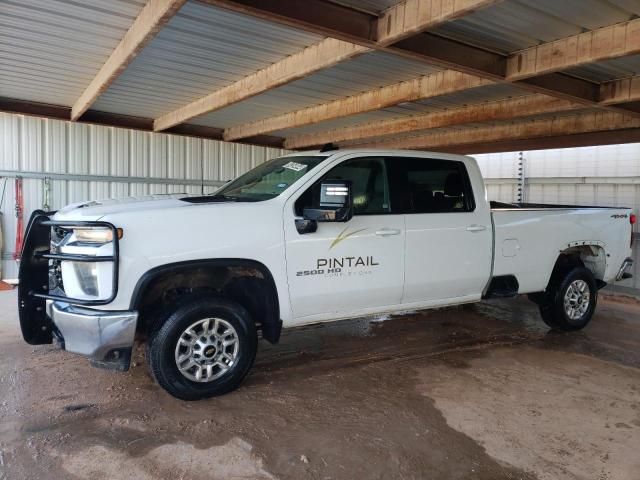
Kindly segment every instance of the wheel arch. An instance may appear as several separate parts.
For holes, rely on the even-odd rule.
[[[606,251],[603,244],[599,242],[574,242],[559,252],[550,276],[548,286],[554,285],[558,278],[562,276],[574,267],[584,267],[591,272],[599,288],[605,286],[604,278],[606,270]]]
[[[239,258],[224,258],[222,259],[209,259],[193,260],[162,265],[150,269],[141,276],[134,289],[130,303],[130,309],[141,312],[141,317],[144,318],[144,313],[156,308],[160,302],[166,302],[166,295],[170,292],[172,296],[202,291],[227,297],[237,301],[247,309],[262,332],[262,337],[272,343],[278,343],[282,325],[277,287],[273,275],[263,263],[255,260]],[[149,325],[143,321],[139,328],[144,329]]]

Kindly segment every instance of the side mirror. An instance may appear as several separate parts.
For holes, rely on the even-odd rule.
[[[320,189],[318,201],[314,201],[314,205],[310,208],[305,208],[303,212],[303,219],[318,222],[348,222],[353,216],[352,182],[345,180],[325,180],[320,185]]]

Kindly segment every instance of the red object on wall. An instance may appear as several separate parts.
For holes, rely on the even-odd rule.
[[[20,260],[24,241],[24,229],[23,212],[24,208],[23,187],[23,182],[22,178],[15,178],[15,206],[17,222],[16,237],[14,260]]]

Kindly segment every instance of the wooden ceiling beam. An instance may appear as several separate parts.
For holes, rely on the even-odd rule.
[[[334,129],[316,133],[296,135],[288,138],[284,141],[285,148],[295,149],[312,147],[329,143],[352,142],[364,139],[409,132],[472,123],[505,120],[548,113],[553,113],[572,110],[584,107],[582,104],[545,95],[535,94],[519,98],[502,100],[457,108],[440,112],[423,114],[385,121],[378,121],[350,127]],[[640,111],[640,75],[607,82],[599,87],[599,102],[603,105],[617,105],[630,110]]]
[[[327,26],[343,30],[346,38],[351,39],[354,35],[361,36],[361,43],[367,44],[377,38],[377,45],[385,45],[499,2],[504,0],[406,0],[387,10],[380,19],[345,7],[316,0],[310,2],[302,9],[300,2],[292,3],[288,1],[234,2],[212,0],[205,3],[232,9],[238,12],[256,14],[256,5],[281,19],[283,11],[308,28],[308,22],[313,20],[324,34]],[[348,42],[335,38],[328,38],[320,42],[252,74],[234,83],[156,119],[154,130],[160,131],[202,115],[212,112],[291,82],[305,77],[343,61],[369,51],[369,47]],[[353,23],[343,24],[342,18],[352,19]],[[260,17],[265,18],[264,10]]]
[[[207,3],[323,34],[343,39],[377,50],[391,53],[420,62],[477,76],[493,82],[510,84],[531,93],[540,93],[599,109],[638,116],[640,108],[613,101],[600,102],[601,88],[597,83],[565,74],[561,71],[589,62],[638,52],[640,20],[625,22],[624,26],[617,25],[537,46],[532,49],[507,56],[428,33],[421,33],[442,23],[496,3],[489,0],[406,0],[383,12],[380,18],[342,6],[328,6],[326,0],[306,0],[302,9],[295,0],[202,0]],[[285,116],[296,117],[297,111],[270,119],[230,128],[225,134],[225,138],[234,139],[243,132],[259,131],[258,123],[269,129],[270,125],[281,124],[289,128],[297,122],[282,121]],[[559,55],[563,61],[545,59],[530,72],[524,68],[531,64],[531,58],[554,57],[554,48],[561,47],[567,51]],[[331,19],[339,17],[326,13],[337,7],[344,16],[334,23]],[[567,53],[574,43],[582,48],[574,57]],[[592,39],[588,53],[584,53],[587,38]],[[322,121],[325,117],[319,116],[316,121]],[[348,16],[349,22],[341,21]]]
[[[512,83],[507,77],[507,57],[499,54],[427,33],[419,33],[481,8],[485,8],[497,3],[489,0],[406,0],[389,9],[379,17],[322,0],[306,0],[302,3],[295,0],[199,0],[205,3],[305,30],[345,40],[421,62],[480,76],[498,82]],[[529,92],[542,93],[591,105],[596,104],[598,86],[591,82],[556,73],[537,80],[515,83]]]
[[[478,10],[498,4],[504,0],[405,0],[399,2],[382,13],[376,23],[376,42],[378,46],[386,46],[440,25],[473,13]]]
[[[498,83],[511,84],[531,93],[541,93],[564,99],[582,103],[589,106],[597,106],[599,91],[598,85],[592,82],[560,73],[551,73],[512,82],[506,78],[506,72],[508,58],[500,54],[464,44],[428,33],[423,33],[396,43],[385,50],[410,59],[479,76]]]
[[[308,148],[329,143],[338,143],[342,142],[361,143],[368,139],[424,130],[456,126],[465,124],[504,120],[572,110],[582,108],[582,105],[543,95],[536,94],[518,98],[478,104],[432,113],[428,113],[384,121],[377,121],[351,127],[339,128],[322,132],[298,135],[287,138],[284,143],[285,148],[292,149]]]
[[[557,137],[567,135],[585,134],[595,132],[610,131],[640,128],[640,119],[614,112],[591,112],[578,115],[571,115],[520,121],[474,127],[454,128],[410,137],[378,142],[373,142],[361,146],[365,148],[429,149],[436,150],[454,147],[461,148],[465,145],[520,140],[540,139],[542,144],[545,137]]]
[[[506,80],[515,81],[578,67],[586,65],[640,53],[640,19],[635,19],[560,39],[555,41],[541,44],[515,53],[509,56],[506,63]]]
[[[351,42],[364,46],[374,47],[377,30],[377,16],[324,0],[198,0],[202,3],[258,18],[302,30],[307,32]]]
[[[543,139],[538,138],[517,140],[508,139],[502,141],[468,144],[457,146],[441,147],[442,152],[461,154],[474,154],[539,150],[550,149],[571,148],[591,146],[636,143],[640,143],[640,128],[608,131],[602,131],[547,137]]]
[[[103,92],[107,90],[110,86],[126,68],[143,48],[176,13],[187,0],[149,0],[124,36],[98,72],[74,104],[71,111],[71,120],[77,120],[85,113]]]
[[[226,129],[223,138],[228,141],[311,124],[390,107],[405,102],[435,97],[490,84],[488,80],[458,72],[448,70],[439,72],[412,80],[387,86],[360,94],[258,121]]]
[[[350,58],[353,58],[369,50],[369,48],[331,38],[322,41],[233,83],[193,102],[157,118],[154,123],[154,130],[161,131],[199,116],[204,115],[307,76]]]
[[[485,79],[484,86],[495,82],[514,85],[532,93],[543,94],[583,105],[637,116],[640,114],[632,109],[625,109],[624,105],[618,106],[614,102],[600,103],[600,86],[594,83],[560,73],[550,73],[536,77],[524,79],[514,83],[509,82],[503,77],[506,66],[506,58],[500,55],[429,34],[420,34],[399,42],[387,49],[405,57],[444,67],[450,67],[446,72],[458,71],[477,79]],[[368,106],[361,109],[356,108],[346,109],[342,112],[335,110],[342,105],[350,105],[373,92],[368,92],[327,104],[284,114],[274,117],[229,128],[225,132],[224,139],[231,140],[241,138],[246,134],[261,134],[311,124],[386,107],[399,103],[397,95],[385,100],[383,96],[392,93],[394,85],[386,89],[377,89],[375,95],[379,108]],[[404,101],[414,101],[408,96]],[[326,113],[329,105],[332,113]],[[470,88],[480,85],[475,82]]]
[[[614,104],[623,104],[640,101],[640,75],[637,75],[603,83],[600,87],[600,102],[607,105]]]
[[[378,16],[325,0],[198,0],[203,3],[293,27],[301,30],[347,41],[372,48],[381,48],[392,43],[498,3],[505,0],[402,0]]]

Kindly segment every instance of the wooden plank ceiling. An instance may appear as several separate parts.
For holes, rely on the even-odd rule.
[[[0,110],[85,122],[183,134],[294,149],[310,149],[329,142],[347,146],[443,150],[467,153],[632,142],[640,140],[640,77],[632,70],[602,81],[575,73],[582,68],[600,67],[608,62],[624,61],[640,54],[640,21],[630,12],[629,18],[618,18],[615,23],[550,39],[513,51],[499,51],[471,38],[459,39],[443,34],[443,28],[481,13],[488,15],[500,8],[518,9],[515,0],[406,0],[378,13],[348,7],[349,1],[309,0],[199,0],[198,4],[264,23],[265,27],[278,25],[317,36],[321,40],[208,92],[180,105],[171,104],[154,118],[92,109],[101,96],[117,82],[127,82],[126,71],[135,69],[135,60],[188,2],[184,0],[148,0],[114,49],[72,105],[49,104],[4,96],[0,84]],[[283,99],[277,114],[236,119],[231,125],[211,125],[207,118],[281,90],[317,75],[376,52],[424,67],[426,73],[394,83],[383,83],[376,87],[352,85],[358,93],[313,102],[290,110]],[[394,116],[390,109],[406,106],[416,107],[414,113]],[[429,102],[462,97],[441,108],[428,108]],[[600,11],[581,12],[597,21]],[[502,88],[506,94],[483,96],[483,92],[496,92]],[[384,111],[384,119],[366,116]],[[381,73],[372,68],[370,74],[374,78]]]

